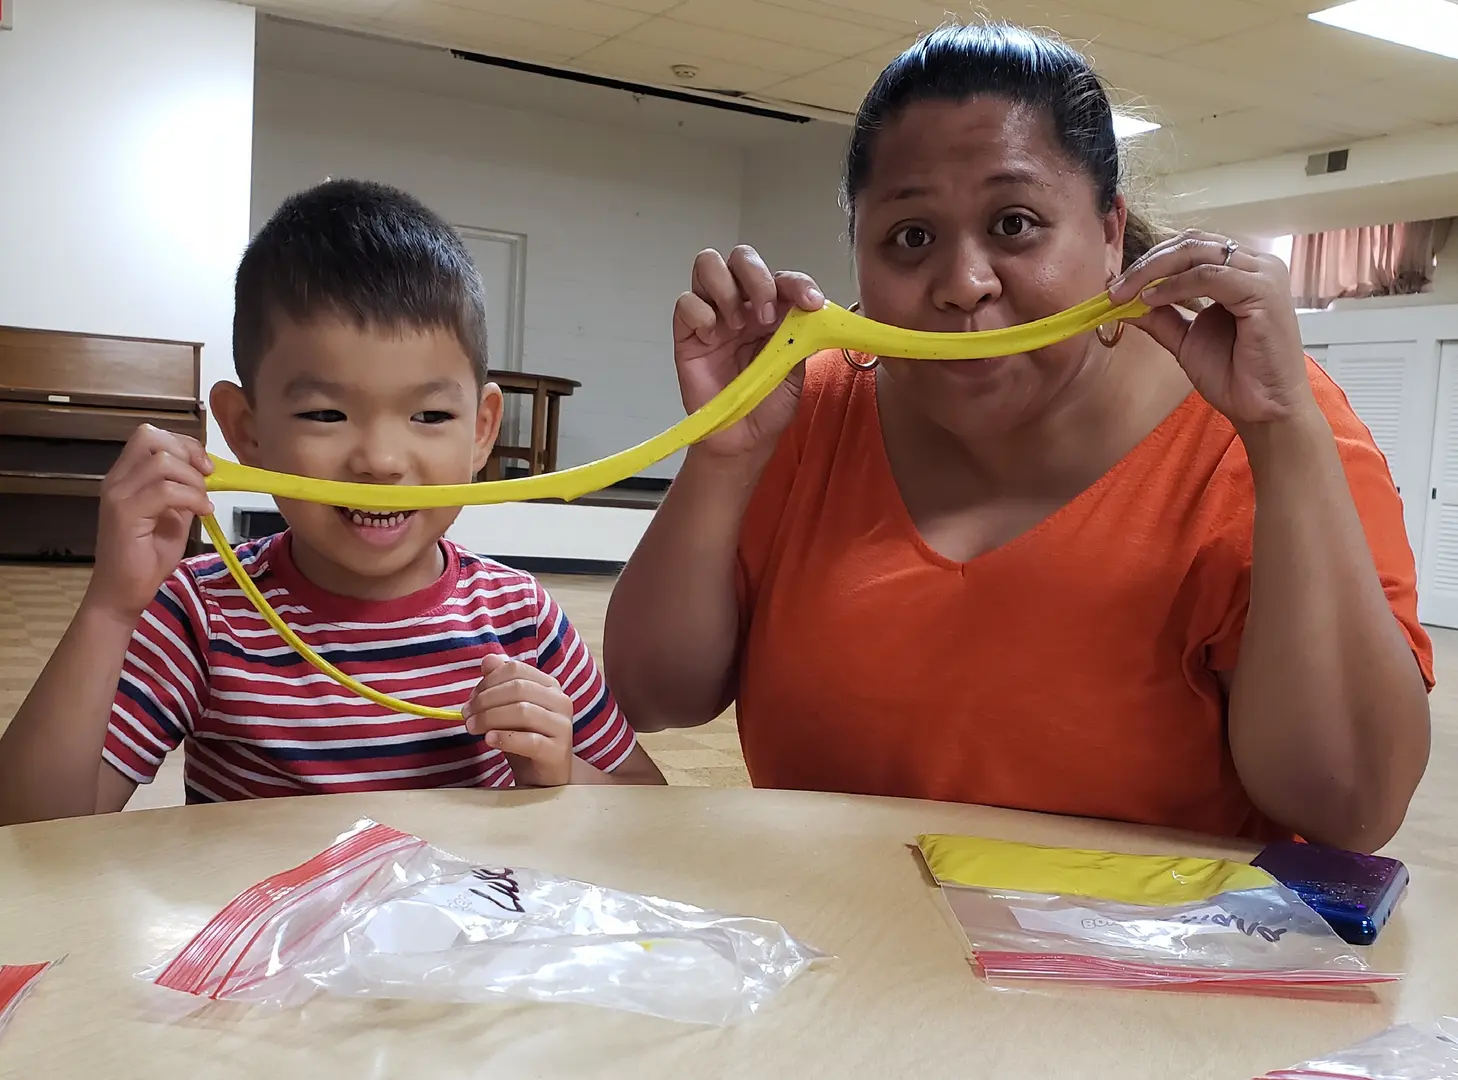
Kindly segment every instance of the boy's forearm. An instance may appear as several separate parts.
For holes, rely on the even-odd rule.
[[[0,738],[0,824],[95,814],[98,781],[108,721],[133,625],[111,614],[90,607],[84,602],[13,720]]]
[[[572,769],[569,784],[648,786],[662,786],[667,783],[661,772],[642,746],[638,745],[616,770],[609,772],[603,771],[575,756],[572,761]]]

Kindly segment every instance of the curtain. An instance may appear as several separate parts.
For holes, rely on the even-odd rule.
[[[1436,254],[1447,241],[1454,218],[1439,219],[1363,227],[1294,237],[1291,261],[1292,292],[1298,307],[1323,309],[1336,299],[1420,293],[1430,284]]]

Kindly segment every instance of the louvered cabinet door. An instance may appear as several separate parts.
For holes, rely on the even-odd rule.
[[[1419,615],[1424,623],[1458,629],[1458,343],[1444,343],[1441,354],[1430,485],[1426,494],[1429,501],[1424,552],[1419,579]]]
[[[1430,458],[1430,431],[1426,418],[1431,416],[1431,390],[1417,361],[1417,341],[1329,345],[1317,359],[1341,388],[1385,457],[1397,488],[1404,501],[1405,519],[1409,542],[1415,553],[1421,550],[1427,509],[1425,500]]]

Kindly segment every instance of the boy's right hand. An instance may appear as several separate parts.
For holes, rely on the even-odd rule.
[[[143,425],[132,434],[119,458],[102,482],[95,567],[84,603],[123,620],[136,621],[184,556],[194,517],[212,512],[205,479],[213,467],[201,445],[194,439]]]
[[[794,306],[811,312],[824,306],[825,298],[809,275],[791,272],[772,273],[753,247],[740,245],[726,259],[716,250],[704,250],[695,259],[690,290],[682,294],[675,305],[673,324],[675,360],[685,410],[691,414],[725,388],[752,361]],[[771,448],[795,415],[804,371],[801,366],[743,421],[702,441],[699,446],[716,456],[733,457]]]

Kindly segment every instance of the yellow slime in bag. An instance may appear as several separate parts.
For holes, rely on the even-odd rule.
[[[453,485],[417,486],[349,483],[268,472],[215,457],[207,488],[215,492],[251,492],[282,498],[382,512],[490,504],[537,499],[573,499],[610,486],[743,419],[808,356],[827,349],[843,348],[870,354],[929,360],[977,360],[1040,350],[1118,320],[1137,318],[1150,309],[1137,299],[1116,308],[1106,294],[1034,323],[986,332],[936,333],[908,330],[877,323],[830,303],[817,311],[793,310],[751,364],[710,402],[669,429],[640,444],[600,460],[558,472],[498,481]],[[459,723],[460,712],[421,706],[385,695],[356,680],[320,657],[276,614],[241,566],[214,516],[202,519],[210,539],[237,583],[272,628],[311,665],[354,693],[395,711]]]

